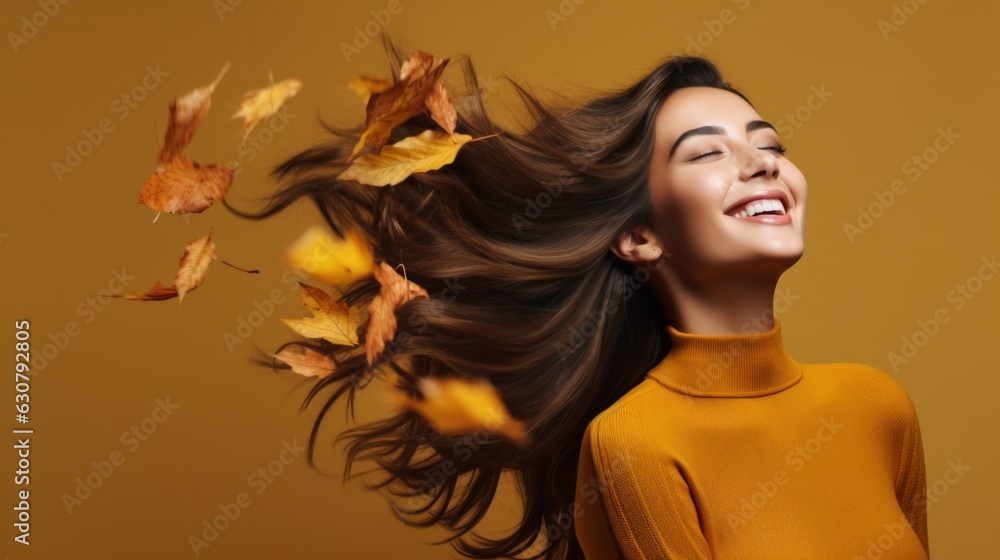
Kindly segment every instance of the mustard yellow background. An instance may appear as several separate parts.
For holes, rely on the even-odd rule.
[[[427,544],[446,533],[405,527],[393,519],[382,496],[341,481],[343,451],[329,444],[346,423],[342,402],[321,431],[320,473],[308,467],[302,451],[319,406],[297,411],[306,393],[295,374],[276,375],[247,361],[255,346],[268,353],[295,336],[277,318],[305,315],[280,253],[320,215],[304,203],[262,224],[240,220],[218,205],[199,215],[160,215],[135,202],[163,141],[169,101],[213,80],[228,60],[232,66],[216,90],[210,112],[185,153],[201,163],[241,162],[228,201],[248,210],[275,185],[265,175],[274,164],[325,137],[316,116],[347,125],[363,119],[363,107],[345,85],[356,74],[388,75],[376,32],[383,28],[412,46],[453,60],[444,79],[461,87],[458,56],[471,55],[497,108],[516,99],[503,74],[571,95],[585,88],[624,86],[671,53],[704,53],[775,123],[809,186],[806,256],[782,278],[777,304],[789,352],[801,362],[862,362],[880,367],[904,384],[918,408],[926,456],[932,558],[997,558],[998,369],[995,360],[1000,279],[995,268],[998,240],[996,66],[998,5],[967,0],[626,2],[553,0],[494,3],[365,0],[349,2],[178,1],[168,2],[13,0],[2,5],[3,187],[0,221],[2,351],[0,484],[2,555],[11,558],[456,558],[450,547]],[[16,454],[14,322],[29,319],[35,369],[30,388],[30,546],[15,544]],[[184,244],[211,231],[221,259],[262,273],[251,276],[216,262],[202,285],[179,303],[95,299],[95,295],[147,289],[157,280],[170,283]],[[243,121],[230,118],[243,92],[268,85],[270,72],[275,80],[298,77],[305,87],[286,104],[285,117],[257,125],[253,158],[236,151]],[[508,488],[483,531],[502,530],[516,522],[517,498]],[[205,523],[235,507],[240,514],[196,552],[188,538],[204,537]],[[372,388],[356,403],[361,422],[384,414],[386,403]],[[240,344],[227,345],[225,337],[251,318],[258,324]],[[77,163],[60,173],[52,164]]]

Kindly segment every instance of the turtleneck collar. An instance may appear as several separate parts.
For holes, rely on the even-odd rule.
[[[755,397],[779,392],[797,383],[803,377],[802,366],[788,354],[783,344],[780,321],[775,317],[773,327],[764,333],[732,334],[698,334],[682,332],[669,325],[665,327],[673,346],[662,361],[645,375],[673,390],[690,395],[705,397]]]

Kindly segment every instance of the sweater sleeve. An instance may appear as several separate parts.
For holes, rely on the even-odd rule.
[[[648,432],[637,426],[619,430],[615,423],[592,422],[588,427],[583,439],[578,470],[576,528],[577,538],[587,559],[664,560],[711,560],[712,554],[702,530],[694,500],[686,478],[676,461],[658,455],[641,437]]]
[[[915,407],[909,396],[904,391],[903,422],[903,432],[899,468],[896,478],[895,490],[898,503],[916,533],[929,557],[925,461],[920,427]]]

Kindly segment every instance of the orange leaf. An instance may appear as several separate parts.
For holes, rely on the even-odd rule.
[[[300,282],[302,303],[314,314],[311,318],[290,319],[282,318],[283,322],[300,335],[309,338],[322,338],[335,344],[351,346],[355,346],[359,343],[357,329],[362,319],[361,312],[358,308],[350,306],[345,302],[338,301],[321,289]]]
[[[138,202],[155,210],[181,214],[201,212],[226,196],[233,179],[233,171],[229,167],[212,164],[202,166],[183,155],[179,155],[164,166],[163,171],[157,171],[145,181]]]
[[[433,119],[439,125],[449,134],[454,134],[457,121],[457,112],[448,97],[447,92],[443,83],[438,80],[432,90],[425,99],[425,104],[430,112]]]
[[[215,245],[211,240],[211,233],[190,242],[185,248],[184,253],[179,261],[179,268],[174,279],[175,285],[167,287],[157,280],[148,292],[136,291],[120,295],[114,294],[112,296],[130,300],[151,301],[160,301],[178,297],[181,304],[184,295],[201,285],[207,272],[208,265],[218,258],[214,255]]]
[[[155,173],[144,182],[138,202],[155,210],[176,213],[201,212],[226,195],[231,184],[233,175],[231,169],[214,165],[201,165],[184,156],[182,152],[192,138],[211,105],[211,94],[230,66],[228,61],[218,76],[211,84],[194,90],[169,105],[170,114],[164,143],[157,157],[157,167]]]
[[[215,254],[215,244],[211,240],[211,232],[207,235],[193,241],[186,246],[185,251],[179,262],[179,269],[175,276],[174,281],[178,294],[179,300],[182,301],[185,294],[201,285],[204,279],[209,265],[217,258]]]
[[[115,297],[131,300],[142,300],[142,301],[171,299],[179,295],[175,286],[166,287],[157,280],[151,289],[145,292],[139,291],[130,292],[125,294],[111,294]]]
[[[369,320],[366,330],[365,339],[367,362],[370,366],[383,351],[386,343],[390,342],[396,334],[397,324],[395,312],[402,304],[416,297],[423,297],[429,300],[429,295],[424,288],[400,276],[393,267],[383,261],[373,270],[374,276],[381,286],[380,291],[374,298],[368,308]]]
[[[308,347],[299,347],[302,351],[296,351],[286,348],[273,356],[291,366],[293,372],[306,376],[325,377],[330,374],[335,370],[336,364],[328,355],[320,353]]]
[[[470,380],[454,377],[437,378],[421,377],[418,382],[423,399],[413,399],[403,394],[393,393],[393,397],[398,405],[407,407],[421,415],[437,432],[445,434],[468,434],[484,429],[498,433],[519,445],[526,445],[530,439],[527,428],[524,423],[512,417],[495,387],[485,379]]]
[[[415,115],[423,111],[425,99],[442,73],[449,59],[440,59],[422,51],[416,51],[401,67],[399,80],[391,88],[379,93],[372,93],[368,101],[366,111],[366,128],[347,161],[352,161],[365,145],[380,148],[387,143],[393,128]]]

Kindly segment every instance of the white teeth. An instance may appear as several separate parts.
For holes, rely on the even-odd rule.
[[[781,215],[787,214],[783,202],[777,199],[765,199],[753,201],[745,205],[743,209],[735,214],[736,217],[746,217],[751,216],[768,211],[774,211]]]

